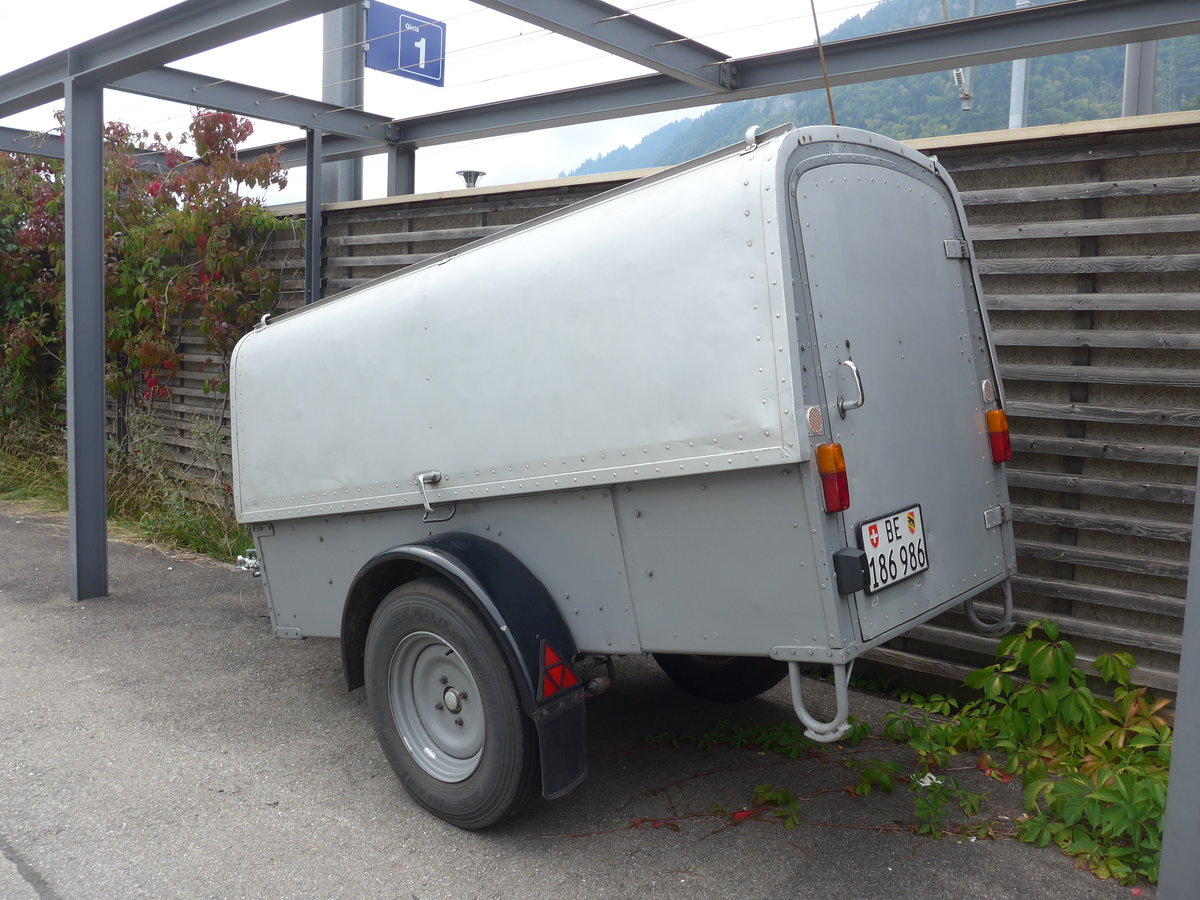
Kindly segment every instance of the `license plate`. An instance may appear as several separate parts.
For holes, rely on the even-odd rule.
[[[868,558],[868,583],[866,594],[872,594],[929,569],[929,560],[926,546],[921,507],[916,505],[879,518],[861,523],[858,527],[858,541]]]

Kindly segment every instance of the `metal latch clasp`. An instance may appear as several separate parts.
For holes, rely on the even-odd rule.
[[[985,528],[991,529],[997,527],[1011,519],[1011,503],[1006,503],[984,510],[984,520]]]
[[[428,523],[444,522],[452,518],[456,512],[456,503],[449,504],[449,511],[435,516],[435,511],[429,500],[427,492],[427,485],[437,485],[442,479],[442,473],[438,470],[429,470],[424,472],[417,473],[413,476],[418,486],[425,511],[423,517],[423,522]]]
[[[946,259],[969,259],[969,246],[967,241],[954,239],[944,240],[944,250]]]

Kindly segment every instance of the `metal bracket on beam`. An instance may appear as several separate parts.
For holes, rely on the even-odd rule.
[[[719,82],[722,87],[733,91],[739,87],[738,70],[736,65],[731,62],[725,62],[720,64],[719,71]]]

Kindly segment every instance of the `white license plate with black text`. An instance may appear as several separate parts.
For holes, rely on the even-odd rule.
[[[861,523],[858,527],[858,540],[868,559],[868,579],[867,594],[874,593],[927,570],[929,566],[921,508],[916,504],[886,516]]]

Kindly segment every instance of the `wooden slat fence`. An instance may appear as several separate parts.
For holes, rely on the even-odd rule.
[[[935,154],[958,183],[968,215],[1006,392],[1015,453],[1010,472],[1018,555],[1017,620],[1054,617],[1085,663],[1112,649],[1129,649],[1140,662],[1134,678],[1157,689],[1176,688],[1200,431],[1200,169],[1200,117],[1147,126],[1140,119],[1092,130],[1078,125],[1032,141],[1024,132],[920,142],[923,152]],[[324,282],[326,295],[335,293],[624,183],[628,178],[576,179],[502,192],[474,191],[395,201],[332,205],[325,210]],[[991,657],[996,641],[973,633],[959,612],[920,627],[870,656],[880,662],[958,679]],[[188,439],[188,421],[215,421],[228,433],[227,409],[202,387],[215,364],[193,338],[172,406],[179,461],[192,464],[192,479],[212,478],[227,461],[197,458],[196,441]],[[282,309],[302,303],[301,243],[292,237],[276,239],[269,253],[283,276]]]
[[[1034,141],[1020,141],[1018,132],[975,141],[920,142],[922,151],[935,154],[956,179],[967,211],[1005,387],[1015,455],[1009,470],[1020,571],[1016,579],[1017,621],[1053,617],[1087,662],[1112,649],[1128,649],[1140,662],[1134,679],[1159,689],[1175,689],[1191,534],[1200,418],[1200,124],[1188,123],[1067,133]],[[996,640],[974,636],[959,613],[917,629],[874,656],[890,663],[958,678],[992,652]]]

